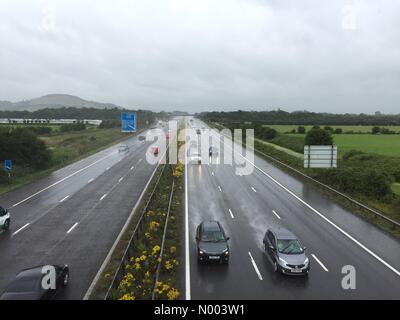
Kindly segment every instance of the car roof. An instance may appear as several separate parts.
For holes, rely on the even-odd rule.
[[[218,222],[210,220],[211,221],[203,221],[203,229],[206,229],[208,231],[221,231],[221,228]]]
[[[297,239],[297,238],[292,232],[285,228],[281,227],[278,228],[270,229],[272,233],[277,237],[275,238],[282,239]]]

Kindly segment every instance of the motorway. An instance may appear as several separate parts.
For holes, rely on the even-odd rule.
[[[127,152],[118,152],[118,144],[61,169],[38,181],[0,196],[0,204],[10,210],[12,221],[10,230],[0,234],[0,293],[4,290],[6,285],[11,281],[19,270],[43,264],[68,264],[70,268],[70,284],[57,299],[82,299],[130,214],[155,168],[146,162],[146,153],[152,142],[141,141],[135,136],[123,142],[131,149]]]
[[[211,164],[188,164],[186,172],[187,186],[186,210],[188,231],[186,246],[187,255],[186,266],[186,299],[400,299],[400,242],[333,202],[323,195],[259,157],[255,155],[254,162],[245,160],[255,168],[251,175],[235,175],[235,165],[218,164],[217,158],[213,156]],[[311,270],[308,277],[292,277],[274,273],[271,261],[263,252],[262,239],[267,228],[283,226],[293,232],[307,248],[306,253],[311,261]],[[220,265],[199,265],[197,261],[195,235],[195,229],[200,222],[208,219],[220,221],[229,237],[231,257],[228,266]],[[354,266],[356,271],[356,290],[344,290],[341,284],[343,276],[342,267],[346,265]],[[187,120],[187,125],[196,128],[209,127],[198,119],[194,119],[191,125]],[[221,143],[219,155],[223,154],[223,147],[232,148]],[[220,134],[213,129],[212,133],[219,140]]]

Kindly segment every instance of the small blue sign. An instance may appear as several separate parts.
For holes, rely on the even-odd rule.
[[[134,112],[122,112],[121,115],[121,131],[124,132],[136,132],[136,113]]]
[[[9,172],[7,173],[11,172],[12,166],[12,161],[10,160],[5,160],[5,168],[6,172]]]

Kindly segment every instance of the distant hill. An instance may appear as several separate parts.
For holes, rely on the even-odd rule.
[[[89,108],[103,109],[122,108],[118,106],[111,103],[103,103],[81,99],[80,97],[64,94],[50,94],[40,97],[29,100],[25,100],[13,103],[9,101],[0,101],[0,110],[21,111],[23,110],[32,111],[48,108],[77,107],[78,108],[84,107]]]

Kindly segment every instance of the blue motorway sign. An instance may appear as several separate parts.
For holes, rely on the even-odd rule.
[[[11,172],[12,166],[12,161],[10,160],[5,160],[5,168],[6,172],[9,172],[7,173]]]
[[[124,132],[135,132],[136,130],[136,113],[134,112],[122,112],[121,115],[121,131]]]

